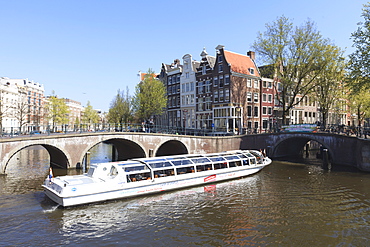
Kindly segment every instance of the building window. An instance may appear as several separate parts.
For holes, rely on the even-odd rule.
[[[254,68],[250,68],[248,69],[251,75],[254,75]]]
[[[214,86],[217,87],[218,85],[218,77],[214,77]]]
[[[229,89],[225,89],[225,102],[229,102],[230,100],[230,96]]]
[[[222,62],[222,56],[220,54],[218,57],[218,61],[219,63]]]
[[[251,92],[247,92],[247,102],[252,102],[252,93]]]
[[[226,75],[225,76],[225,85],[228,85],[230,82],[230,78],[228,74]]]
[[[263,126],[262,127],[263,129],[267,129],[268,127],[268,120],[264,119],[263,122]]]
[[[254,117],[258,117],[259,116],[258,111],[258,106],[255,106],[254,109]]]
[[[272,82],[270,81],[268,81],[268,88],[272,88]]]
[[[259,85],[258,80],[254,80],[254,88],[259,88]]]
[[[206,86],[205,91],[206,93],[210,93],[211,91],[211,84],[210,80],[207,80],[206,82]]]
[[[251,79],[247,79],[247,87],[250,87],[248,88],[252,87],[251,83]]]
[[[268,94],[268,102],[271,103],[272,101],[272,94]]]
[[[203,111],[204,110],[203,107],[203,98],[198,98],[198,111]]]
[[[262,99],[263,102],[266,102],[267,100],[267,95],[265,94],[263,94]]]
[[[224,86],[224,82],[223,77],[221,74],[219,77],[219,86],[222,87]]]
[[[202,73],[203,75],[206,74],[206,66],[204,64],[202,67]]]
[[[262,114],[265,115],[267,114],[267,107],[262,107]]]
[[[200,94],[204,93],[203,88],[203,82],[202,81],[198,83],[198,94]]]
[[[268,107],[268,115],[272,115],[272,107]]]
[[[192,91],[193,93],[194,89],[194,82],[190,82],[190,91]]]
[[[223,102],[224,100],[224,91],[222,90],[220,90],[219,95],[219,102]]]
[[[221,64],[219,64],[219,72],[223,72],[223,65]]]
[[[218,91],[216,91],[218,90],[214,91],[214,102],[218,102]]]
[[[189,72],[186,72],[185,75],[186,78],[189,78]]]
[[[258,93],[254,93],[254,102],[257,103],[258,103],[259,99],[258,101],[259,95]]]
[[[262,84],[263,88],[266,88],[267,86],[267,81],[263,81]]]
[[[248,117],[252,117],[252,106],[247,106],[247,115]]]
[[[206,97],[205,99],[206,103],[205,101],[205,107],[207,111],[211,110],[211,106],[212,102],[211,101],[211,97]]]

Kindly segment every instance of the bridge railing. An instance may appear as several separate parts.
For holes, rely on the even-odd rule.
[[[22,128],[16,127],[4,127],[0,133],[1,138],[9,138],[21,136],[50,135],[73,134],[77,134],[94,132],[139,132],[173,134],[199,136],[225,136],[250,134],[271,133],[279,132],[279,129],[270,129],[260,130],[253,128],[245,128],[238,130],[231,131],[224,128],[206,128],[202,129],[188,128],[169,126],[150,124],[138,124],[129,123],[125,124],[89,124],[67,125],[57,125],[53,126],[49,125],[27,126],[23,126]],[[324,129],[318,129],[318,132],[322,132],[331,133],[354,136],[361,138],[367,138],[370,133],[370,127],[358,127],[339,125],[331,125]]]
[[[135,124],[129,123],[127,124],[89,124],[67,125],[57,125],[53,126],[49,125],[44,125],[16,127],[4,127],[1,132],[0,136],[3,138],[9,138],[21,136],[51,135],[72,134],[76,134],[102,132],[132,132],[153,133],[176,134],[183,135],[206,136],[227,136],[241,134],[241,133],[227,131],[226,129],[202,129],[188,128],[169,126],[149,124]]]

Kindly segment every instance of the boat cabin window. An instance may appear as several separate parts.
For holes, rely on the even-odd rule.
[[[207,157],[213,162],[224,161],[226,160],[222,157],[218,156],[219,157]]]
[[[149,166],[153,168],[159,168],[168,167],[172,167],[172,164],[170,162],[166,161],[167,162],[160,162],[152,163],[148,163]]]
[[[176,168],[176,171],[178,175],[186,174],[189,173],[193,173],[195,172],[194,167],[195,166],[190,166],[186,167]]]
[[[132,165],[124,167],[123,168],[124,170],[127,174],[127,182],[134,182],[146,180],[150,180],[151,178],[151,173],[147,165],[139,164],[141,165]]]
[[[146,180],[151,180],[151,176],[150,172],[144,172],[146,173],[141,173],[131,174],[127,175],[127,182],[136,182]]]
[[[253,154],[257,160],[258,165],[259,164],[262,164],[263,162],[263,158],[259,153],[255,152],[251,152],[252,156]]]
[[[137,165],[135,166],[129,166],[123,167],[124,171],[127,172],[141,171],[145,171],[150,169],[145,165]]]
[[[217,169],[223,169],[228,167],[227,164],[227,162],[222,162],[221,163],[217,163],[213,164],[214,166],[215,171]]]
[[[229,167],[235,167],[242,166],[242,162],[240,161],[230,161],[229,163]],[[247,163],[245,164],[248,164],[248,161],[247,159],[245,160]]]
[[[185,165],[192,164],[192,163],[191,161],[187,159],[182,159],[184,160],[172,160],[171,162],[176,166]]]
[[[212,165],[210,164],[204,164],[202,165],[198,165],[196,166],[197,172],[199,172],[213,170],[212,167]]]
[[[172,168],[170,169],[158,169],[154,170],[154,178],[160,178],[170,176],[174,176],[175,174],[174,169]]]
[[[205,158],[207,157],[202,157],[200,158],[196,158],[190,159],[195,163],[209,163],[210,162],[209,159]]]
[[[256,158],[254,157],[249,159],[251,165],[252,164],[256,164],[257,162],[256,163]]]
[[[226,156],[224,157],[228,160],[239,160],[239,157],[235,155],[231,155],[233,156]]]

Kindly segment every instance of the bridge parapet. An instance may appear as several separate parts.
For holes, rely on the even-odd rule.
[[[202,153],[219,152],[228,150],[243,149],[265,149],[270,157],[275,158],[286,156],[293,156],[301,153],[306,143],[312,140],[321,144],[329,150],[330,162],[334,164],[353,166],[365,171],[370,171],[370,141],[347,136],[327,133],[280,133],[262,134],[238,136],[216,137],[196,136],[174,135],[167,134],[147,133],[101,132],[103,133],[86,133],[75,135],[67,134],[48,136],[21,137],[8,139],[0,139],[0,173],[5,173],[7,164],[14,154],[27,147],[35,145],[41,145],[49,152],[51,164],[65,168],[73,168],[82,163],[85,154],[93,147],[101,142],[110,143],[116,148],[116,160],[123,160],[131,158],[169,155],[187,153]]]

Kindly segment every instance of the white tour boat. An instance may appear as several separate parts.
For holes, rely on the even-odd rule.
[[[237,150],[219,153],[205,154],[190,154],[133,159],[125,161],[92,164],[86,174],[81,175],[53,177],[49,176],[42,185],[47,196],[56,203],[62,206],[70,206],[123,198],[153,193],[216,182],[245,176],[256,173],[266,166],[270,164],[271,160],[262,153],[255,150]]]

